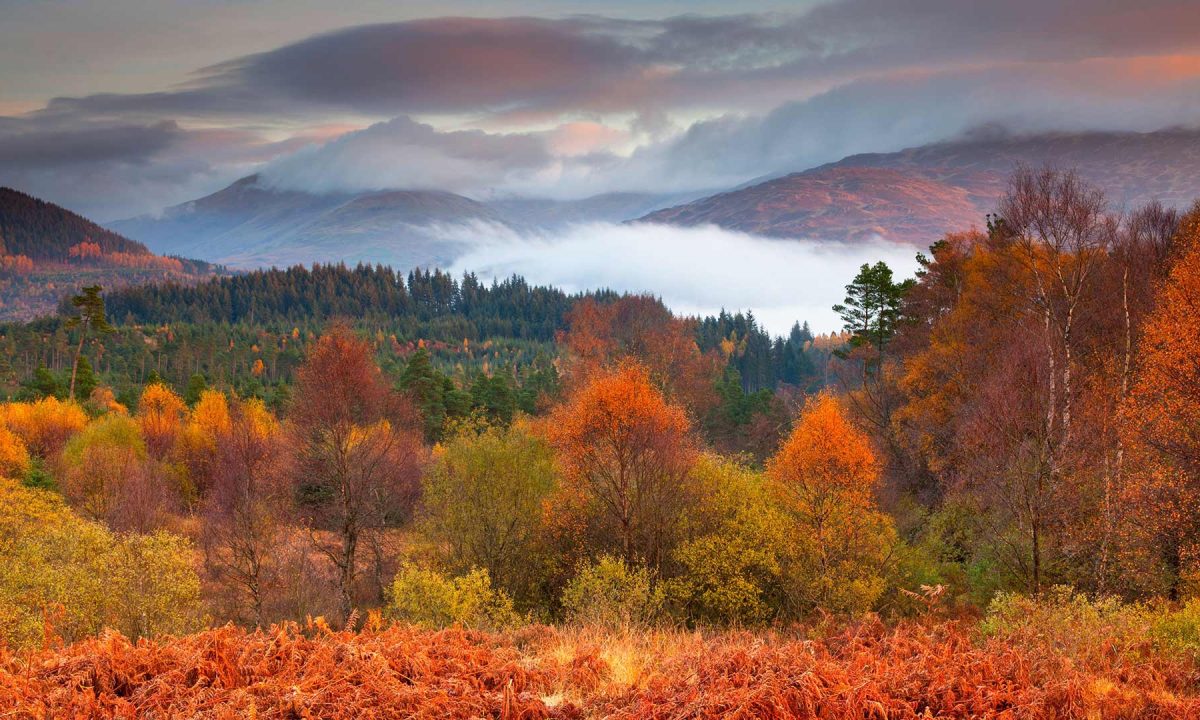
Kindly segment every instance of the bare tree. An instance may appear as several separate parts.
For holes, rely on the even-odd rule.
[[[1073,171],[1062,172],[1048,167],[1037,170],[1022,166],[1015,173],[1000,208],[1005,225],[1020,250],[1034,281],[1033,307],[1043,316],[1046,359],[1049,363],[1047,418],[1047,438],[1059,436],[1068,443],[1071,436],[1072,407],[1075,391],[1072,372],[1075,361],[1075,332],[1079,310],[1091,286],[1096,269],[1103,260],[1116,232],[1116,221],[1107,214],[1107,201],[1100,190],[1087,184]]]

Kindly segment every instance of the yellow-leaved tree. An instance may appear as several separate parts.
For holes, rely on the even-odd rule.
[[[31,455],[44,459],[50,460],[61,450],[70,436],[84,427],[89,419],[84,410],[77,403],[61,401],[52,396],[33,402],[0,403],[0,424],[6,427],[20,438]]]
[[[137,415],[148,450],[153,457],[161,460],[171,450],[182,429],[186,405],[181,397],[165,385],[156,382],[146,386],[138,403]]]

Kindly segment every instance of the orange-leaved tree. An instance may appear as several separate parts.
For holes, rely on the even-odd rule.
[[[182,398],[167,386],[158,382],[152,382],[145,387],[138,404],[137,416],[147,448],[151,455],[157,459],[163,459],[173,447],[182,429],[184,418],[187,408]]]
[[[19,479],[23,478],[30,468],[30,457],[24,441],[14,433],[0,424],[0,477]]]
[[[548,419],[548,433],[566,476],[560,499],[571,500],[552,504],[556,509],[585,516],[576,519],[598,552],[617,552],[628,562],[644,562],[656,568],[669,550],[682,513],[692,499],[690,472],[697,456],[686,411],[668,402],[652,382],[646,367],[629,361],[613,371],[599,371],[565,403],[557,408]]]
[[[45,460],[53,459],[63,447],[70,436],[82,429],[87,423],[87,416],[82,407],[73,402],[58,400],[52,396],[33,402],[0,403],[0,422],[21,439],[30,454]]]
[[[880,464],[867,436],[850,422],[841,400],[826,391],[810,400],[798,419],[792,433],[769,463],[767,471],[771,492],[790,523],[781,564],[790,611],[799,616],[818,608],[834,612],[860,612],[871,608],[885,588],[885,562],[897,539],[891,520],[876,508],[875,493],[880,477]]]
[[[569,330],[560,336],[559,341],[566,351],[566,377],[568,384],[578,387],[596,373],[612,369],[629,359],[641,363],[653,383],[664,392],[669,401],[683,405],[698,416],[717,403],[715,383],[722,369],[721,358],[717,352],[702,353],[695,341],[695,321],[675,317],[658,299],[643,295],[633,295],[602,303],[590,298],[577,303],[566,319]]]
[[[1157,296],[1156,304],[1143,329],[1140,366],[1126,410],[1133,444],[1144,465],[1133,488],[1146,507],[1138,522],[1153,524],[1163,559],[1178,575],[1200,571],[1195,555],[1200,551],[1200,523],[1195,512],[1200,499],[1200,331],[1200,203],[1183,218],[1174,241],[1175,261]]]

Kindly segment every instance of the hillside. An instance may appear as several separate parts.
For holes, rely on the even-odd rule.
[[[527,198],[509,198],[483,202],[449,192],[418,190],[317,194],[272,188],[260,183],[254,174],[208,196],[169,208],[159,217],[144,216],[112,223],[112,227],[159,252],[197,257],[235,267],[247,268],[317,262],[384,263],[402,269],[448,265],[464,251],[461,243],[445,239],[437,230],[439,226],[474,223],[521,228],[554,228],[575,222],[598,221],[621,222],[696,196],[614,193],[569,201]]]
[[[189,282],[218,273],[220,269],[203,262],[156,255],[141,244],[104,228],[87,219],[61,207],[9,188],[0,188],[0,321],[24,320],[53,312],[62,298],[83,285],[99,284],[107,288],[127,286],[166,280]]]
[[[648,214],[641,220],[687,226],[705,224],[777,237],[849,241],[878,235],[888,240],[926,246],[947,230],[981,225],[985,214],[994,210],[1013,168],[1020,163],[1072,168],[1105,191],[1114,209],[1132,207],[1154,199],[1182,208],[1200,195],[1200,130],[1166,130],[1152,133],[1091,133],[973,138],[918,147],[898,152],[854,155],[837,162]]]
[[[122,253],[135,256],[147,256],[152,254],[145,246],[104,228],[66,209],[7,187],[0,187],[0,256],[25,256],[35,261],[66,261],[95,252],[108,256],[114,253]],[[82,250],[84,244],[94,244],[97,248]]]

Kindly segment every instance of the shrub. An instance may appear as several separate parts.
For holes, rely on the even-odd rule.
[[[129,638],[184,633],[202,626],[199,612],[200,580],[192,564],[192,546],[186,538],[166,532],[160,531],[152,534],[129,533],[118,535],[111,546],[106,566],[108,578],[106,584],[111,595],[122,600],[110,609],[110,624]]]
[[[760,624],[770,617],[772,609],[765,600],[765,587],[774,580],[778,567],[773,552],[741,535],[732,533],[707,535],[684,544],[673,555],[681,567],[681,574],[664,583],[664,592],[686,620],[711,624],[729,624],[743,626]]]
[[[0,641],[19,648],[40,643],[47,629],[67,640],[75,640],[111,627],[132,638],[161,633],[178,634],[199,628],[199,579],[192,566],[192,550],[186,539],[165,533],[146,536],[135,534],[115,535],[101,524],[85,520],[70,510],[56,493],[26,488],[11,480],[0,479]]]
[[[561,603],[566,620],[580,624],[613,627],[648,624],[657,618],[662,608],[664,599],[662,589],[655,585],[652,572],[647,568],[628,564],[622,559],[606,555],[594,563],[580,565],[575,576],[564,589]]]
[[[1150,633],[1156,644],[1163,649],[1188,655],[1200,662],[1200,599],[1193,598],[1177,610],[1163,613],[1154,618],[1150,629]]]
[[[19,478],[26,476],[30,469],[30,456],[23,440],[4,426],[0,425],[0,477]]]
[[[513,626],[520,622],[511,600],[504,592],[493,588],[488,572],[483,569],[474,569],[465,575],[451,578],[434,571],[405,562],[396,575],[390,590],[390,600],[385,609],[385,615],[393,620],[426,627],[439,628],[455,625],[470,628],[498,629]]]
[[[980,624],[980,630],[985,637],[996,637],[1014,646],[1034,647],[1075,658],[1091,666],[1103,665],[1111,657],[1142,658],[1150,648],[1150,629],[1155,614],[1150,607],[1139,603],[1125,603],[1114,597],[1091,598],[1068,587],[1056,585],[1040,598],[1005,592],[997,594]]]
[[[692,520],[697,536],[681,544],[671,555],[676,567],[675,575],[664,583],[664,592],[670,603],[672,611],[688,622],[715,625],[755,625],[766,621],[779,610],[779,549],[784,542],[781,530],[783,520],[768,499],[762,475],[718,456],[707,455],[702,457],[694,472],[703,490],[703,501],[693,514]]]

